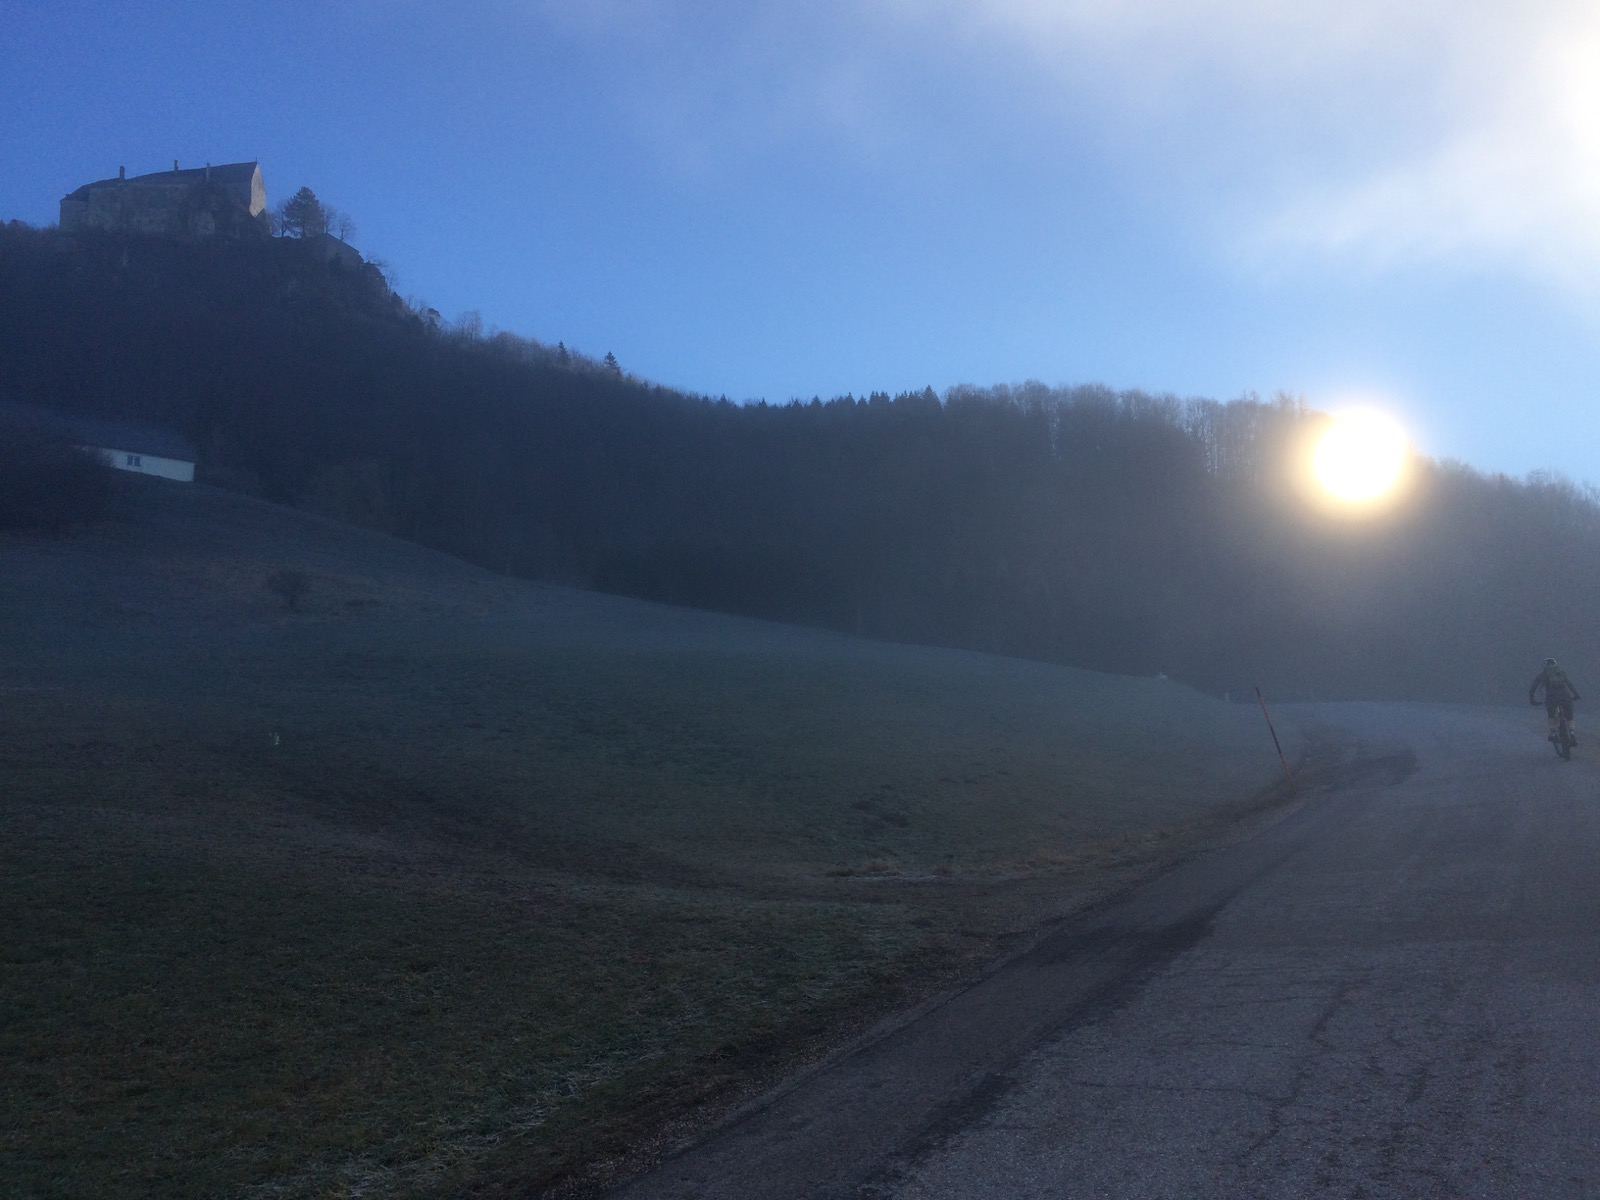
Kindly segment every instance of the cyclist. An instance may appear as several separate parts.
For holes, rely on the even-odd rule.
[[[1529,691],[1529,703],[1536,706],[1540,701],[1535,697],[1540,689],[1544,689],[1544,701],[1547,713],[1550,732],[1549,738],[1553,743],[1558,737],[1558,714],[1566,717],[1572,743],[1576,745],[1573,702],[1581,698],[1570,680],[1553,657],[1544,659],[1544,667],[1531,683]]]

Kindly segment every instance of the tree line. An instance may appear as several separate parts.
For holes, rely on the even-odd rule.
[[[1366,522],[1344,521],[1305,502],[1292,467],[1303,441],[1327,419],[1294,399],[1189,400],[1095,387],[997,386],[741,405],[639,381],[615,363],[439,315],[393,295],[377,271],[324,262],[291,239],[189,245],[12,226],[0,231],[0,397],[170,425],[196,440],[201,478],[381,529],[509,574],[886,638],[976,649],[1125,673],[1166,674],[1219,694],[1265,686],[1276,696],[1514,699],[1545,653],[1564,656],[1581,682],[1600,583],[1600,508],[1592,491],[1553,477],[1516,481],[1452,463],[1418,459],[1406,503]]]

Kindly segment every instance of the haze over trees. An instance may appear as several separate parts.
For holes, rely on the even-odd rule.
[[[1324,419],[1291,398],[1214,401],[1030,384],[744,406],[652,385],[584,356],[402,303],[372,267],[354,270],[301,253],[294,240],[197,245],[59,234],[11,224],[0,237],[0,397],[173,425],[201,446],[201,478],[363,523],[503,571],[680,604],[1129,673],[1165,673],[1218,693],[1263,684],[1276,696],[1516,699],[1541,656],[1595,640],[1587,617],[1600,603],[1600,509],[1592,492],[1556,478],[1511,481],[1450,463],[1420,462],[1407,504],[1361,524],[1320,516],[1303,502],[1282,467],[1295,443]],[[1571,655],[1581,688],[1588,663]]]

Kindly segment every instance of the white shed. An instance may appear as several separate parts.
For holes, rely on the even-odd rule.
[[[0,413],[28,426],[68,439],[114,468],[186,482],[193,482],[196,455],[192,444],[180,434],[164,428],[139,422],[77,416],[52,410],[14,404],[0,404]]]

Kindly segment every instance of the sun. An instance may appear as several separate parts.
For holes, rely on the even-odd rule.
[[[1409,440],[1400,425],[1385,413],[1370,409],[1357,409],[1334,415],[1315,446],[1312,463],[1317,482],[1333,498],[1348,505],[1363,506],[1379,502],[1392,493],[1400,483],[1409,454]]]

